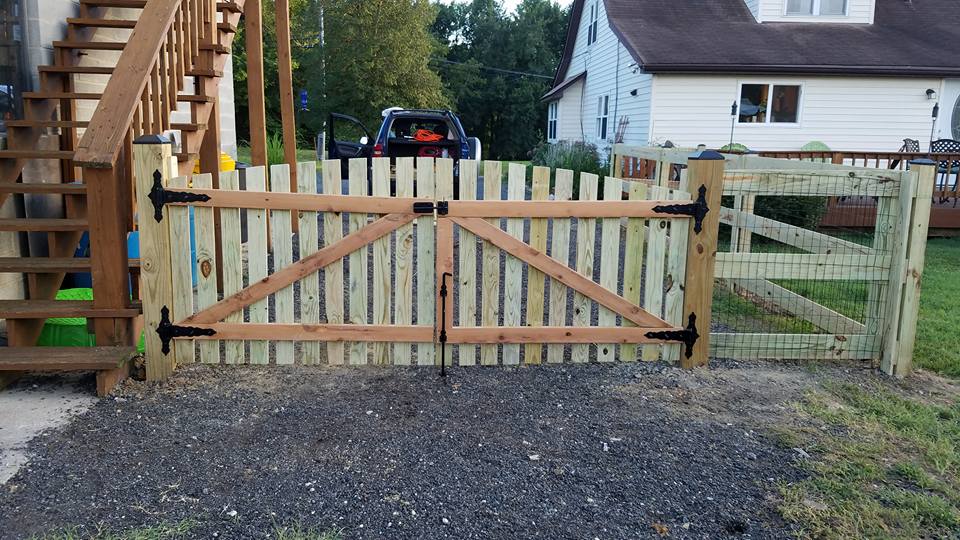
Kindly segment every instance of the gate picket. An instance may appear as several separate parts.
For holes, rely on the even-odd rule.
[[[395,244],[396,284],[394,289],[395,299],[395,324],[399,326],[411,325],[413,321],[414,253],[414,224],[407,224],[397,230]],[[412,198],[414,194],[414,159],[410,157],[396,159],[396,196],[402,198]],[[410,365],[412,360],[413,345],[409,343],[394,343],[393,348],[393,364],[398,365]]]
[[[503,326],[521,327],[522,278],[523,263],[517,258],[507,255],[505,263],[504,284]],[[525,177],[526,169],[524,165],[510,162],[508,169],[508,183],[507,200],[524,200]],[[516,365],[520,363],[520,344],[503,344],[503,365]],[[506,226],[506,232],[514,237],[523,240],[524,218],[508,218]]]
[[[221,230],[223,262],[223,292],[226,298],[237,293],[243,288],[243,259],[242,254],[240,209],[236,208],[219,208],[221,219]],[[242,364],[246,363],[244,342],[237,340],[224,341],[225,345],[225,364]],[[239,173],[234,171],[220,173],[220,190],[239,190]],[[233,323],[243,323],[243,313],[241,309],[227,316],[224,322]]]
[[[543,326],[545,286],[545,276],[541,271],[528,266],[527,292],[525,295],[527,299],[527,310],[526,314],[527,326],[532,327]],[[550,169],[546,167],[534,167],[531,192],[531,200],[548,200],[550,188]],[[549,221],[545,218],[530,219],[530,245],[535,249],[543,253],[547,252],[548,225]],[[542,345],[531,343],[524,345],[524,364],[541,364]]]
[[[500,250],[488,242],[482,241],[482,279],[481,294],[482,302],[481,325],[489,327],[498,325],[500,313]],[[502,192],[502,164],[498,161],[484,161],[484,200],[500,200]],[[498,352],[499,346],[495,344],[482,344],[481,348],[481,365],[496,365],[498,361]],[[491,223],[499,227],[500,219],[489,219]]]
[[[373,317],[372,324],[385,326],[391,324],[390,309],[390,299],[392,291],[391,282],[391,270],[393,262],[390,257],[390,234],[373,241]],[[390,197],[390,158],[373,158],[372,163],[372,195],[380,197]],[[374,342],[372,346],[373,364],[382,365],[392,363],[392,349],[387,342]]]
[[[459,268],[457,274],[456,284],[460,306],[459,321],[459,326],[476,326],[477,308],[477,300],[479,285],[476,281],[477,259],[477,241],[476,236],[460,227],[459,234]],[[475,200],[477,195],[477,162],[473,160],[460,160],[460,200]],[[464,366],[476,364],[476,347],[469,345],[459,345],[459,365]]]
[[[618,273],[621,262],[620,256],[620,218],[604,218],[602,224],[600,255],[600,285],[612,292],[617,293],[618,279]],[[620,179],[607,176],[604,180],[604,190],[603,197],[604,201],[618,201],[622,199],[622,183]],[[616,357],[617,344],[597,344],[597,360],[601,362],[613,362]],[[616,327],[617,315],[603,306],[599,306],[598,319],[598,326]]]
[[[342,324],[344,320],[344,266],[343,259],[332,263],[324,269],[324,293],[327,324]],[[325,160],[322,167],[323,193],[330,195],[340,195],[342,191],[341,166],[340,160]],[[343,214],[339,212],[324,212],[324,245],[327,246],[335,243],[343,238]],[[343,365],[345,356],[345,343],[338,341],[327,342],[327,362],[331,365]]]
[[[434,217],[429,215],[416,219],[416,241],[417,313],[417,324],[425,326],[434,324],[435,304],[435,250]],[[415,190],[418,198],[430,199],[435,197],[436,191],[434,168],[434,160],[430,158],[418,157],[416,161],[416,181]],[[420,343],[418,346],[417,365],[434,365],[436,349],[433,344]]]
[[[316,324],[320,322],[319,271],[304,278],[300,283],[300,322],[304,324]],[[299,258],[302,259],[318,251],[319,246],[318,213],[310,211],[300,211],[298,216],[299,224]],[[297,172],[298,192],[306,194],[316,194],[317,188],[316,161],[298,163]],[[303,364],[308,365],[318,364],[320,360],[321,343],[316,341],[301,341]]]
[[[349,258],[350,323],[364,325],[368,323],[368,246],[364,245],[361,249],[351,252]],[[362,158],[349,160],[349,195],[356,197],[367,196],[367,160]],[[349,357],[351,365],[363,365],[368,363],[368,347],[366,342],[349,342]],[[367,225],[368,213],[352,212],[349,217],[349,232],[354,232]]]
[[[679,327],[684,326],[683,315],[683,308],[689,228],[686,223],[674,221],[669,226],[669,248],[667,252],[666,284],[664,318],[667,322]],[[675,362],[679,360],[681,348],[680,344],[664,344],[662,351],[664,361]],[[692,195],[684,191],[672,190],[670,199],[679,200],[689,200]],[[685,187],[683,178],[680,186]]]
[[[203,310],[217,302],[218,296],[215,227],[213,208],[205,207],[194,208],[195,218],[196,259],[197,293],[197,310]],[[219,342],[215,340],[200,340],[200,358],[202,363],[219,363],[220,359]],[[193,186],[197,188],[206,189],[212,188],[212,174],[200,174],[193,177]]]
[[[290,266],[293,262],[292,249],[292,218],[290,210],[271,210],[270,216],[274,271]],[[294,298],[292,283],[274,294],[274,301],[275,323],[294,323]],[[290,167],[287,163],[270,166],[270,191],[277,193],[290,193]],[[293,364],[295,359],[294,353],[295,349],[294,342],[287,340],[274,341],[275,360],[278,365]]]
[[[645,283],[646,281],[644,308],[649,312],[659,317],[663,312],[663,287],[665,276],[665,262],[668,219],[650,219],[648,228],[646,270]],[[649,345],[643,347],[642,356],[643,361],[654,361],[658,359],[661,349],[661,345]],[[659,186],[649,186],[648,191],[649,196],[653,199],[667,199],[671,196],[668,188]]]
[[[440,201],[449,201],[454,199],[454,164],[451,158],[437,158],[435,162],[436,168],[435,200]],[[459,361],[452,352],[452,345],[445,345],[448,365],[456,365]],[[452,249],[453,236],[451,228],[450,235],[448,256],[450,257],[449,272],[453,274],[452,261],[453,254]],[[448,287],[450,296],[452,300],[452,290],[455,285],[455,276],[448,279]],[[435,317],[439,317],[439,302],[433,304],[435,312]],[[442,241],[439,234],[436,239],[438,244]],[[452,321],[452,310],[447,314]],[[440,279],[441,275],[436,275],[435,279]],[[444,224],[453,227],[450,222]],[[436,349],[439,355],[439,345]],[[439,257],[439,250],[435,256]]]
[[[552,257],[570,266],[570,244],[571,218],[554,218],[552,222],[553,232],[551,252]],[[568,288],[556,280],[551,280],[550,289],[550,301],[549,322],[551,326],[566,326],[567,310]],[[558,169],[555,173],[555,201],[568,201],[572,199],[573,179],[573,172],[569,170]],[[565,346],[561,344],[548,344],[547,349],[547,363],[562,363],[563,359]]]
[[[172,320],[179,320],[193,314],[193,301],[192,270],[194,263],[191,257],[189,207],[170,207],[169,213],[170,225],[169,233],[170,237],[171,259],[171,279],[173,294],[173,303],[170,316]],[[183,364],[196,362],[194,340],[180,340],[173,343],[176,353],[177,362]],[[168,186],[173,189],[187,187],[187,177],[180,176],[171,179]]]
[[[247,209],[248,243],[247,247],[248,263],[248,283],[254,283],[268,276],[268,251],[266,209]],[[262,165],[246,169],[246,191],[261,192],[265,191],[265,169]],[[249,341],[250,347],[249,360],[250,364],[269,364],[269,345],[267,341],[259,340]],[[251,323],[269,323],[268,299],[264,298],[252,304],[249,308],[249,319]]]
[[[577,262],[576,271],[588,277],[592,277],[594,266],[595,232],[595,219],[589,218],[579,218],[577,225]],[[592,303],[589,298],[574,290],[573,321],[573,326],[591,326],[591,311]],[[598,176],[590,173],[580,173],[580,201],[596,201],[598,193]],[[571,361],[581,363],[589,360],[589,344],[573,344],[571,348]]]
[[[629,218],[627,225],[624,260],[623,297],[637,305],[640,305],[643,279],[645,220],[641,218]],[[628,187],[630,200],[646,200],[647,186],[644,182],[636,181],[630,181]],[[636,344],[622,344],[620,356],[621,360],[632,362],[636,361],[638,348]],[[634,326],[631,321],[623,320],[623,326]]]

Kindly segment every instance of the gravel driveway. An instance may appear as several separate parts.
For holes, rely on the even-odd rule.
[[[444,382],[432,368],[213,367],[198,365],[182,368],[164,385],[127,382],[115,397],[102,400],[71,424],[40,436],[29,445],[33,460],[0,490],[0,537],[20,538],[62,527],[90,528],[102,523],[114,531],[191,519],[197,522],[189,538],[266,538],[276,525],[298,524],[342,531],[345,538],[659,538],[665,530],[671,538],[785,538],[792,533],[775,512],[778,484],[800,478],[793,450],[780,447],[763,434],[811,384],[809,371],[790,367],[748,366],[722,362],[709,370],[687,372],[657,364],[454,369]]]

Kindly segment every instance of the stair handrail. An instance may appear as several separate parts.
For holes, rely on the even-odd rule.
[[[80,166],[94,168],[114,168],[124,146],[126,135],[133,125],[135,132],[140,132],[134,117],[153,118],[157,127],[169,126],[169,111],[176,108],[176,95],[183,83],[184,75],[193,68],[199,52],[199,43],[209,43],[216,30],[216,11],[215,0],[148,0],[122,52],[75,152],[74,162]],[[148,119],[141,123],[147,125]]]

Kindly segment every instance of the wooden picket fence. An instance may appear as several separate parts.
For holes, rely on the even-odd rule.
[[[887,374],[902,375],[911,370],[925,248],[937,168],[934,161],[913,161],[909,170],[886,170],[838,165],[822,160],[803,162],[746,155],[727,155],[722,194],[732,198],[732,206],[721,208],[721,223],[730,226],[729,247],[717,255],[715,275],[718,289],[730,290],[762,309],[801,321],[811,329],[805,332],[752,333],[720,328],[711,333],[711,355],[718,357],[796,359],[859,359],[875,361]],[[877,209],[868,215],[857,216],[873,231],[862,244],[845,239],[843,229],[827,232],[804,228],[758,215],[754,212],[758,197],[774,198],[783,197],[822,198],[826,201],[853,200],[867,201]],[[675,185],[687,172],[689,150],[614,146],[610,174],[639,177],[634,180],[662,186]],[[859,300],[859,316],[853,317],[825,304],[813,293],[797,293],[799,283],[809,289],[835,287],[838,296],[856,289],[837,284],[865,284],[867,294]],[[763,237],[781,249],[758,252],[751,236]]]
[[[247,168],[243,190],[236,171],[211,175],[175,176],[168,145],[138,145],[136,164],[148,378],[163,379],[177,363],[381,365],[460,365],[508,365],[664,358],[688,366],[707,363],[713,267],[720,213],[711,210],[694,220],[691,207],[718,208],[724,161],[716,153],[691,161],[683,182],[672,188],[572,172],[535,167],[531,179],[521,164],[425,158],[373,159],[369,184],[367,160],[350,160],[348,178],[342,180],[340,161],[323,161],[320,187],[315,162],[297,164],[297,183],[291,192],[289,165]],[[190,255],[191,228],[195,237],[196,257]],[[195,269],[198,282],[193,288],[190,275]]]

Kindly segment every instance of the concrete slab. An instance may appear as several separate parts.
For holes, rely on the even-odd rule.
[[[25,447],[35,437],[44,431],[64,425],[74,417],[88,410],[97,400],[90,388],[89,375],[60,375],[28,376],[0,393],[0,485],[4,484],[20,470],[30,459]]]

